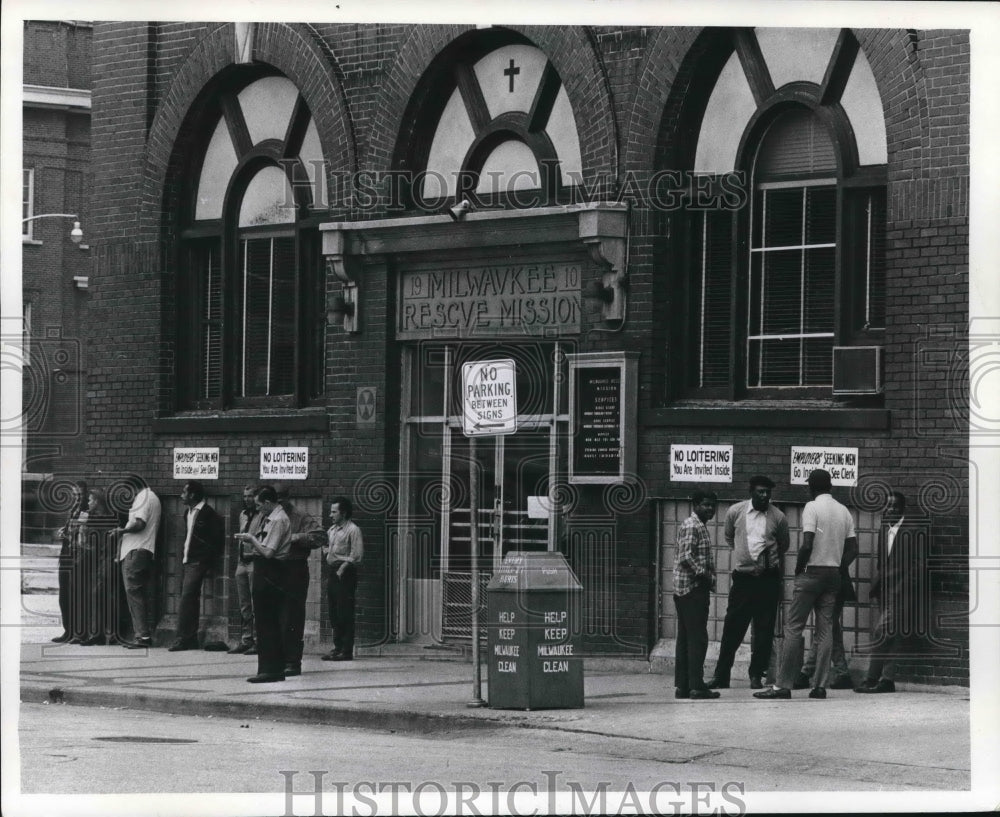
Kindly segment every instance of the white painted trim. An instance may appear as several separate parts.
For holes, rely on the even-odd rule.
[[[84,89],[54,87],[24,84],[23,89],[23,104],[27,107],[77,109],[89,111],[91,107],[91,91]]]

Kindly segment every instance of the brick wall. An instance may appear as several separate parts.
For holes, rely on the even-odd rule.
[[[886,343],[888,424],[873,428],[776,427],[753,419],[727,427],[676,424],[655,413],[670,396],[672,300],[682,268],[670,252],[671,216],[632,209],[629,245],[629,322],[619,333],[588,333],[580,339],[579,351],[627,350],[640,352],[639,495],[610,498],[597,489],[581,493],[589,503],[614,507],[615,541],[607,576],[583,576],[585,583],[611,583],[616,635],[594,634],[592,648],[647,651],[657,637],[655,615],[656,527],[652,499],[683,496],[685,486],[671,483],[666,466],[670,443],[732,443],[741,454],[728,499],[742,499],[746,477],[760,470],[776,476],[785,502],[805,502],[805,489],[786,484],[790,445],[858,446],[866,481],[856,492],[837,492],[844,501],[874,503],[888,484],[902,488],[936,521],[935,554],[940,565],[934,601],[944,613],[964,609],[968,591],[961,561],[967,546],[967,483],[962,410],[966,395],[961,362],[953,364],[968,318],[968,37],[960,32],[861,31],[857,33],[882,94],[889,145],[889,324]],[[176,225],[176,180],[187,144],[199,135],[198,96],[231,59],[231,27],[224,24],[106,24],[95,31],[94,217],[98,235],[93,344],[101,360],[92,373],[89,427],[95,436],[93,455],[113,471],[142,467],[155,486],[169,491],[170,450],[176,445],[210,445],[211,434],[152,432],[154,418],[173,409],[174,277],[167,246]],[[460,44],[481,35],[467,27],[327,24],[284,26],[260,26],[257,55],[291,76],[310,102],[332,170],[387,170],[405,158],[415,132],[429,125],[421,117],[421,102],[434,92],[429,76],[444,69]],[[714,53],[719,35],[694,29],[527,27],[517,30],[548,53],[566,85],[578,122],[586,180],[615,198],[629,173],[640,180],[680,159],[692,136],[672,129],[685,94],[699,92],[699,70]],[[210,490],[233,496],[256,470],[255,450],[269,441],[309,446],[318,474],[302,486],[303,497],[318,498],[349,491],[365,473],[398,469],[398,349],[391,339],[393,269],[377,261],[365,267],[361,334],[348,336],[333,328],[327,336],[326,394],[318,408],[328,419],[329,431],[288,435],[277,418],[274,435],[229,430],[213,439],[224,446],[223,478]],[[390,560],[383,519],[357,514],[372,548],[361,601],[368,639],[385,636],[383,612],[393,578],[377,571]],[[967,672],[966,654],[927,661],[912,676],[961,680]],[[361,384],[379,389],[379,422],[363,429],[355,426],[354,399]],[[330,219],[379,216],[345,209],[331,210]],[[947,364],[929,347],[937,342],[949,347]]]

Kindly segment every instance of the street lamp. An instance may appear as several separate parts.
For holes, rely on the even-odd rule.
[[[78,214],[66,214],[52,213],[50,214],[42,214],[31,216],[22,220],[22,225],[38,219],[47,218],[65,218],[74,220],[73,227],[70,233],[71,240],[76,244],[80,244],[83,238],[83,233]]]

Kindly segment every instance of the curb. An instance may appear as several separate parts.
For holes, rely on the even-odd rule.
[[[69,688],[62,690],[61,703],[66,705],[132,709],[174,714],[225,717],[237,719],[260,719],[294,723],[355,727],[393,731],[443,732],[461,728],[477,728],[492,729],[526,725],[501,718],[479,717],[457,713],[433,714],[414,712],[303,704],[294,705],[275,702],[263,705],[250,702],[206,700],[131,692],[115,692]],[[20,698],[22,703],[49,703],[52,684],[21,683]]]

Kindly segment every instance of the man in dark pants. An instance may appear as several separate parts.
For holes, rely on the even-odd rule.
[[[791,689],[803,662],[803,630],[810,614],[815,610],[817,652],[815,673],[812,679],[814,686],[808,695],[812,699],[825,699],[832,644],[832,617],[842,573],[853,561],[858,551],[853,518],[847,508],[833,498],[831,474],[823,469],[814,469],[806,480],[813,498],[802,511],[802,543],[797,556],[794,593],[786,621],[777,681],[773,688],[754,693],[754,698],[767,699],[791,699]]]
[[[301,675],[306,608],[309,580],[308,558],[311,551],[326,544],[326,534],[312,516],[296,508],[290,499],[290,490],[286,485],[275,486],[278,500],[290,520],[290,550],[286,565],[286,600],[283,618],[283,642],[285,649],[284,675],[289,676]]]
[[[275,490],[270,485],[258,489],[255,500],[261,522],[254,532],[236,534],[237,538],[252,545],[255,553],[254,573],[252,590],[258,653],[258,673],[246,680],[251,683],[266,683],[284,681],[285,656],[282,623],[286,592],[286,564],[290,549],[290,522],[285,512],[278,502]]]
[[[853,691],[860,693],[894,693],[895,660],[903,644],[905,635],[914,633],[918,628],[919,615],[923,614],[926,595],[923,586],[926,552],[926,538],[918,528],[905,523],[906,497],[899,491],[892,493],[883,521],[879,539],[877,557],[869,593],[870,598],[879,604],[869,665],[862,685]]]
[[[235,537],[237,549],[237,562],[234,577],[241,619],[241,642],[229,650],[229,654],[257,655],[255,636],[252,595],[253,561],[253,548]],[[242,495],[242,509],[239,516],[237,533],[250,533],[258,520],[255,500],[256,486],[248,484],[244,487]]]
[[[708,685],[712,689],[728,688],[735,655],[752,621],[753,627],[749,673],[752,689],[761,689],[770,661],[777,611],[782,592],[782,563],[790,542],[787,520],[779,509],[769,503],[774,482],[761,474],[750,478],[750,499],[734,504],[725,515],[724,532],[727,545],[733,550],[733,567],[732,580],[716,669]]]
[[[708,644],[707,626],[710,592],[715,588],[715,573],[711,539],[706,524],[715,515],[717,498],[714,492],[697,489],[690,496],[694,512],[680,526],[677,536],[677,552],[673,569],[674,601],[677,613],[677,629],[675,663],[675,698],[707,699],[718,698],[720,693],[708,689],[703,680],[704,662]]]
[[[78,606],[79,588],[74,593],[73,578],[78,572],[77,563],[80,551],[75,542],[80,524],[80,514],[86,515],[88,504],[88,490],[86,481],[77,481],[71,489],[72,503],[65,523],[56,533],[56,538],[62,543],[58,561],[58,596],[63,632],[51,640],[55,643],[64,643],[72,641],[77,644],[82,641],[83,629],[74,608]]]
[[[356,589],[358,580],[357,567],[363,556],[363,539],[360,529],[352,520],[352,503],[344,497],[337,497],[331,505],[331,525],[327,533],[328,550],[326,560],[329,567],[328,590],[328,607],[334,638],[334,649],[321,658],[325,661],[349,661],[353,659],[354,642]]]
[[[199,481],[188,481],[181,491],[181,501],[186,506],[185,521],[186,536],[183,545],[183,559],[182,587],[178,608],[176,640],[169,646],[168,651],[181,651],[199,648],[198,633],[201,591],[204,580],[217,566],[223,552],[225,537],[225,524],[222,518],[205,500],[205,489]]]

